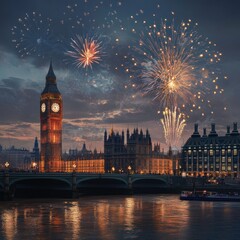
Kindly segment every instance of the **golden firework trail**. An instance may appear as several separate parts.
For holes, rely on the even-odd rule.
[[[176,147],[180,147],[181,145],[180,141],[181,139],[182,133],[186,125],[186,122],[184,118],[182,113],[178,113],[176,106],[173,110],[166,108],[165,109],[163,113],[163,117],[161,120],[162,126],[163,126],[166,144],[169,146]]]

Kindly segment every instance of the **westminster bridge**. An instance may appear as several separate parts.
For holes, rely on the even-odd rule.
[[[72,197],[76,197],[80,194],[116,193],[129,193],[136,192],[141,189],[147,191],[153,190],[158,191],[163,191],[178,183],[179,183],[179,177],[175,177],[167,175],[149,174],[124,174],[107,173],[103,174],[89,173],[80,173],[74,172],[70,173],[52,172],[43,173],[37,172],[14,172],[6,171],[4,172],[0,172],[0,190],[1,198],[5,199],[9,199],[15,196],[22,195],[31,196],[33,197],[42,193],[51,197],[53,197],[60,193],[69,193]]]
[[[240,182],[234,185],[232,184],[216,185],[206,184],[206,179],[189,177],[185,178],[179,176],[152,174],[124,174],[106,173],[102,174],[90,173],[82,173],[74,172],[70,173],[52,172],[43,173],[35,172],[16,172],[6,171],[4,172],[0,172],[0,199],[7,200],[17,197],[67,197],[76,198],[83,194],[90,194],[94,195],[99,194],[117,194],[148,193],[178,193],[182,190],[192,190],[194,184],[199,190],[204,189],[218,191],[236,191],[240,193]]]

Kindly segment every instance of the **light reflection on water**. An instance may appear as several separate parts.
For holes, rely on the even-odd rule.
[[[33,239],[102,239],[107,240],[130,239],[195,239],[240,239],[239,227],[240,209],[240,203],[194,202],[180,201],[177,195],[145,195],[141,196],[112,196],[82,197],[78,201],[50,199],[52,200],[34,200],[29,199],[21,200],[16,200],[12,202],[0,202],[0,239],[12,240]]]

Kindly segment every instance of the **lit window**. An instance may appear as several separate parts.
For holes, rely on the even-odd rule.
[[[238,155],[238,150],[236,149],[233,150],[233,155],[236,156]]]

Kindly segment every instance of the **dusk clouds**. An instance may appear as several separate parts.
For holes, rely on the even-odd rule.
[[[133,87],[128,75],[121,69],[121,62],[116,55],[117,51],[127,56],[128,52],[126,47],[131,38],[126,31],[119,31],[121,24],[128,28],[127,21],[132,14],[142,9],[150,19],[152,14],[151,5],[159,4],[163,19],[174,10],[177,21],[190,18],[199,23],[199,31],[217,44],[218,48],[223,54],[223,59],[220,66],[222,74],[228,76],[228,80],[222,83],[225,92],[221,97],[217,97],[212,100],[214,114],[200,118],[194,112],[187,121],[187,126],[183,134],[183,143],[191,133],[195,122],[199,123],[200,128],[206,127],[210,129],[210,123],[215,122],[217,131],[225,133],[225,125],[231,125],[233,121],[240,122],[240,113],[239,109],[240,95],[239,69],[240,63],[240,35],[239,31],[240,17],[238,10],[240,6],[237,1],[225,2],[227,1],[191,1],[187,0],[161,1],[118,1],[122,4],[110,7],[106,16],[98,10],[102,7],[100,1],[94,3],[90,0],[85,12],[90,12],[91,18],[81,17],[80,1],[54,0],[47,1],[27,0],[22,1],[12,0],[2,0],[0,6],[0,27],[2,32],[0,42],[0,144],[6,147],[13,145],[32,149],[35,136],[39,137],[39,104],[40,96],[45,84],[45,79],[51,58],[53,62],[53,67],[57,80],[58,88],[62,95],[63,99],[63,150],[80,147],[84,141],[92,150],[96,148],[103,151],[103,142],[104,130],[113,128],[119,131],[123,129],[138,127],[144,130],[148,128],[154,142],[161,142],[164,147],[165,142],[163,131],[160,121],[159,104],[149,97],[142,94],[138,87]],[[54,47],[54,51],[46,53],[44,57],[40,57],[32,53],[28,56],[21,57],[16,46],[12,41],[12,29],[15,24],[19,28],[19,18],[23,18],[24,14],[37,12],[52,19],[52,28],[56,34],[51,34],[51,41],[56,35],[59,42]],[[96,30],[98,35],[105,34],[105,55],[100,65],[87,70],[78,69],[66,61],[67,57],[64,53],[67,48],[67,42],[77,31],[81,32],[88,25],[96,26],[96,21],[102,28]],[[79,30],[70,29],[77,21],[69,20],[69,16],[73,17],[78,16],[80,23]],[[68,12],[69,6],[73,6],[76,2],[79,6],[74,8],[74,13]],[[227,105],[227,112],[223,111],[223,105]],[[102,0],[104,6],[109,1]],[[41,45],[40,37],[36,43]],[[117,36],[122,37],[118,43]],[[64,21],[61,25],[55,24]],[[110,44],[110,40],[116,43]],[[88,32],[93,32],[95,28]]]

